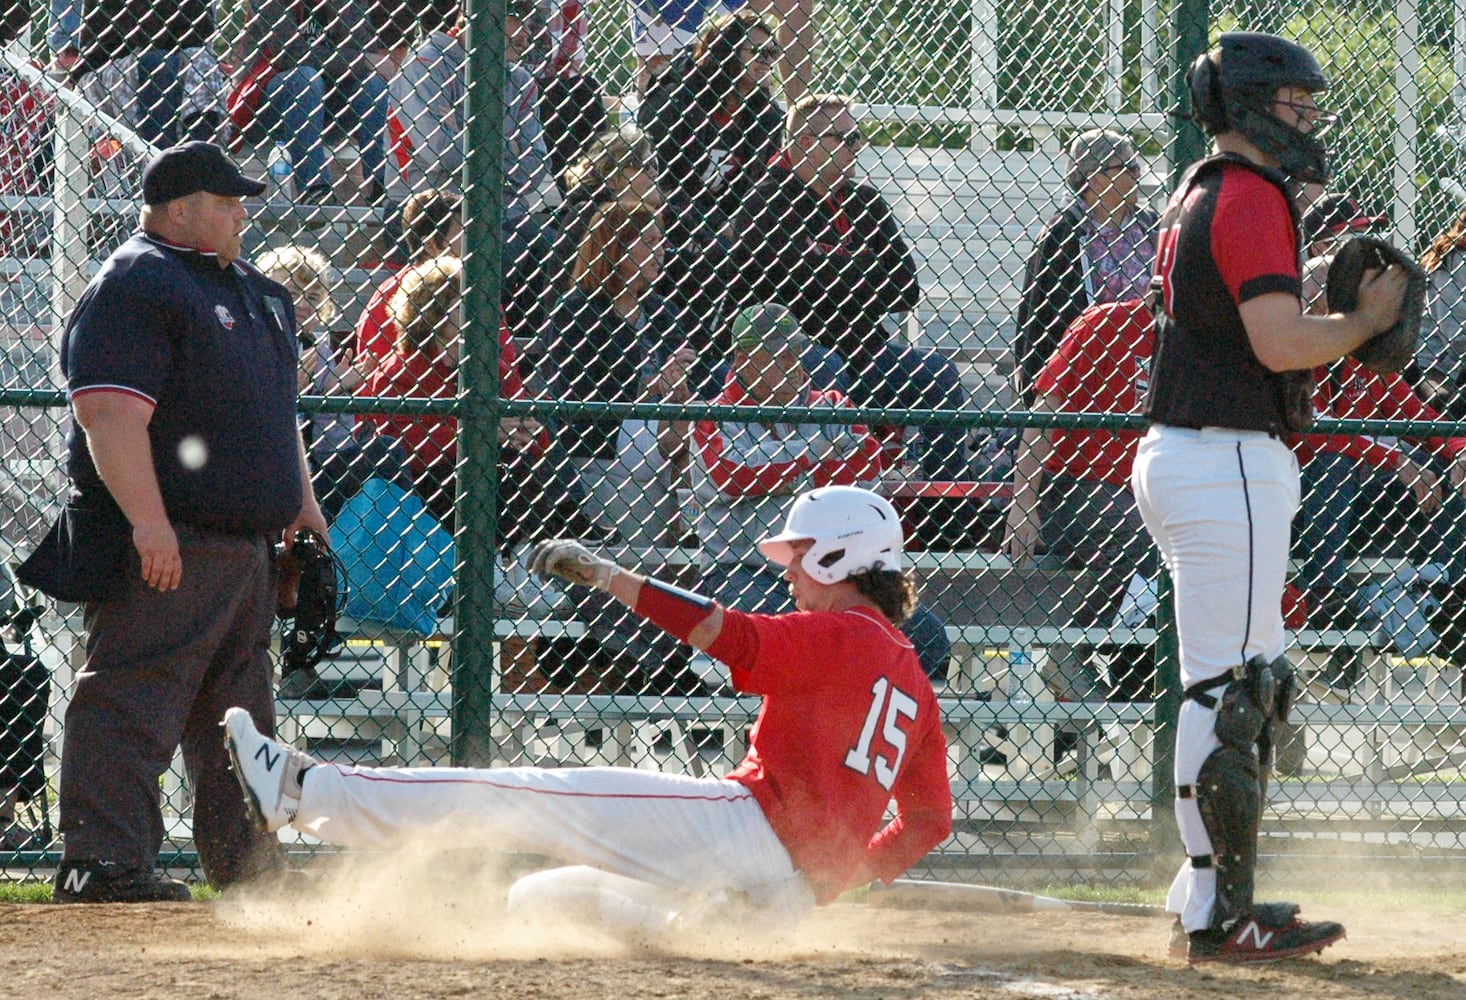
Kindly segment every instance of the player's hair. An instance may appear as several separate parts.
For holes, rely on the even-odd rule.
[[[847,577],[861,595],[871,600],[892,624],[899,625],[911,616],[917,606],[918,598],[915,584],[909,574],[904,571],[876,569],[853,573]]]
[[[736,89],[740,78],[745,70],[740,51],[747,45],[754,31],[763,31],[772,40],[776,34],[774,28],[760,15],[747,9],[715,18],[702,34],[694,47],[692,61],[700,78],[695,85],[699,91],[698,97],[714,98],[719,105]]]
[[[337,316],[337,309],[329,294],[333,276],[331,268],[324,255],[312,248],[293,244],[265,251],[254,263],[261,272],[283,284],[288,282],[296,286],[303,295],[314,286],[326,295],[315,308],[317,322],[326,326]]]
[[[617,177],[640,169],[654,174],[655,152],[650,141],[641,129],[633,125],[624,125],[614,130],[601,133],[591,140],[583,156],[563,170],[562,179],[567,192],[582,186],[614,188]]]
[[[1466,210],[1462,210],[1448,227],[1434,238],[1422,256],[1421,265],[1426,272],[1431,272],[1440,268],[1450,254],[1466,248]]]
[[[638,202],[620,201],[603,203],[595,207],[578,246],[570,278],[572,285],[586,294],[614,298],[625,289],[625,278],[619,273],[619,265],[625,258],[632,242],[651,227],[660,225],[658,212]]]
[[[398,288],[388,304],[389,313],[398,331],[397,349],[405,354],[415,350],[431,354],[444,345],[444,339],[453,335],[456,328],[456,313],[462,297],[462,263],[457,257],[442,256],[412,265],[405,270]]]
[[[810,94],[795,102],[788,110],[785,123],[786,138],[791,144],[816,114],[836,115],[852,108],[855,102],[854,98],[846,95],[833,93]]]
[[[402,208],[402,237],[410,259],[415,263],[428,259],[443,250],[433,250],[428,245],[433,239],[445,244],[454,226],[461,224],[461,199],[456,195],[435,189],[427,189],[410,195]]]

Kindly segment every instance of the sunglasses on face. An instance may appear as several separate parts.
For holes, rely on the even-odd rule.
[[[864,138],[858,127],[845,131],[829,131],[818,134],[818,138],[822,139],[832,137],[836,138],[843,144],[852,149],[859,149],[864,143]]]
[[[781,54],[781,49],[776,45],[771,43],[760,46],[754,46],[748,45],[743,47],[745,51],[752,53],[755,59],[765,62],[774,62]]]

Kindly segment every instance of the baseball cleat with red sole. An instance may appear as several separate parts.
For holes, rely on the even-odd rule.
[[[1293,917],[1285,923],[1275,925],[1263,924],[1251,916],[1241,920],[1229,931],[1199,931],[1190,933],[1186,958],[1189,965],[1208,963],[1244,964],[1275,961],[1317,953],[1347,937],[1342,924],[1331,921],[1310,922]]]

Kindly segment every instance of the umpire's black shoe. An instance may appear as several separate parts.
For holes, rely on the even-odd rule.
[[[186,902],[191,899],[189,886],[150,869],[125,867],[112,861],[61,862],[54,880],[52,899],[53,903],[117,903]]]

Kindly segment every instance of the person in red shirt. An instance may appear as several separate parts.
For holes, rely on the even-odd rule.
[[[1348,566],[1357,553],[1383,554],[1405,558],[1418,567],[1432,562],[1445,570],[1447,600],[1436,620],[1443,624],[1461,613],[1461,584],[1466,575],[1466,437],[1400,440],[1348,434],[1307,434],[1291,442],[1299,463],[1302,488],[1292,553],[1300,562],[1300,581],[1309,598],[1310,621],[1319,628],[1376,628],[1381,621],[1348,576]],[[1377,374],[1348,356],[1314,370],[1316,414],[1340,419],[1432,421],[1442,416],[1421,398],[1403,374]],[[1324,291],[1330,256],[1312,258],[1303,268],[1304,300],[1314,314],[1326,313]],[[1351,657],[1332,680],[1346,688],[1358,674]],[[1455,639],[1437,645],[1436,651],[1444,656],[1461,655]],[[1406,645],[1429,637],[1396,637]]]
[[[872,484],[900,449],[899,429],[880,434],[860,424],[849,425],[727,419],[696,421],[691,428],[691,478],[697,511],[697,534],[702,548],[702,588],[719,602],[742,610],[775,613],[789,608],[789,596],[778,568],[760,557],[754,542],[782,521],[789,496],[818,486]],[[836,390],[815,389],[802,359],[809,343],[785,307],[760,303],[738,312],[732,323],[732,359],[722,392],[712,403],[736,407],[849,407],[849,401]],[[943,624],[926,606],[918,605],[900,627],[913,643],[922,666],[935,685],[945,684],[952,649]]]
[[[530,875],[510,889],[510,906],[526,914],[562,916],[574,911],[614,932],[653,936],[682,929],[789,927],[811,908],[876,879],[892,881],[944,840],[952,829],[952,801],[938,701],[898,623],[916,603],[915,586],[902,567],[902,534],[898,514],[884,498],[858,487],[830,486],[803,493],[791,507],[783,530],[757,543],[766,558],[783,567],[797,610],[775,616],[739,612],[657,580],[641,577],[565,538],[539,544],[532,562],[535,573],[604,591],[662,630],[728,664],[734,689],[762,699],[744,760],[725,777],[699,777],[626,768],[366,768],[325,763],[259,734],[242,710],[225,713],[226,739],[246,800],[263,830],[292,827],[333,843],[367,849],[388,848],[428,833],[435,843],[534,851],[571,866]]]
[[[1003,551],[1018,565],[1033,558],[1041,541],[1051,556],[1075,568],[1089,568],[1097,574],[1092,591],[1074,595],[1083,612],[1076,624],[1110,624],[1134,575],[1153,580],[1158,568],[1156,554],[1137,509],[1129,483],[1138,431],[1124,430],[1054,429],[1028,428],[1023,434],[1014,465],[1014,495],[1009,508]],[[1144,300],[1131,299],[1087,307],[1066,330],[1055,352],[1035,376],[1035,412],[1131,414],[1142,410],[1153,343],[1153,322]],[[1110,683],[1101,686],[1089,646],[1048,649],[1049,680],[1063,699],[1084,700],[1097,695],[1108,699],[1149,700],[1154,661],[1148,650],[1111,650]]]
[[[499,423],[498,551],[507,561],[496,578],[496,592],[505,609],[547,615],[567,611],[558,592],[528,580],[515,561],[535,539],[572,531],[599,537],[597,527],[580,509],[582,494],[568,477],[569,460],[554,438],[532,417],[504,416]],[[451,398],[457,394],[463,262],[447,255],[405,269],[390,305],[393,325],[399,332],[395,350],[380,359],[361,392],[370,397]],[[365,417],[384,437],[397,440],[406,452],[413,486],[430,512],[450,530],[455,521],[457,418],[450,416],[377,413]],[[502,396],[512,400],[525,396],[514,344],[506,325],[500,325],[499,373]]]
[[[459,197],[431,189],[412,194],[403,205],[402,214],[403,240],[413,265],[420,264],[443,255],[461,256],[462,226]],[[354,337],[354,357],[361,363],[392,354],[398,339],[398,332],[389,311],[389,305],[399,286],[403,272],[399,271],[388,276],[373,293],[357,324]]]

